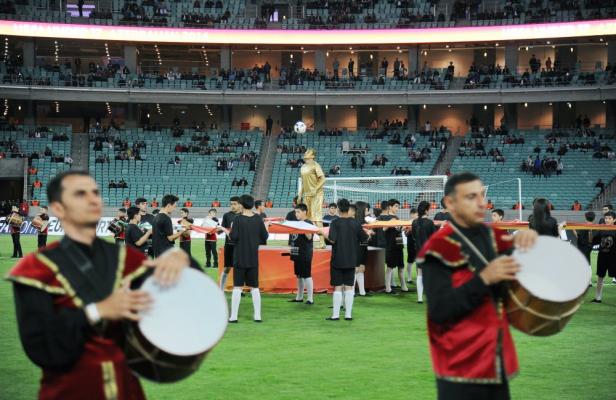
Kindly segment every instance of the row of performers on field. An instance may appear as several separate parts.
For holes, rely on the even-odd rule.
[[[364,286],[365,261],[368,246],[384,248],[386,253],[385,294],[396,294],[395,289],[399,288],[403,292],[409,292],[407,284],[412,284],[412,266],[420,249],[429,238],[443,223],[452,219],[441,200],[442,210],[438,212],[430,219],[431,204],[424,200],[417,207],[410,210],[412,225],[407,227],[366,230],[368,238],[360,243],[352,291],[356,288],[359,296],[368,296]],[[152,238],[154,230],[158,232],[159,243],[165,239],[173,241],[179,238],[181,248],[191,255],[190,225],[193,221],[185,207],[180,210],[180,225],[174,228],[167,213],[153,215],[147,213],[147,201],[142,198],[136,200],[137,207],[128,208],[127,217],[125,209],[120,209],[117,219],[125,223],[123,229],[115,234],[116,241],[123,241],[155,257]],[[578,247],[590,262],[590,255],[594,246],[598,246],[597,273],[598,278],[594,302],[602,302],[603,280],[607,274],[616,282],[616,231],[573,231]],[[234,243],[228,236],[236,216],[246,208],[240,204],[240,197],[231,197],[229,210],[219,223],[216,209],[211,209],[204,221],[203,226],[208,227],[216,226],[217,230],[206,235],[205,247],[206,255],[206,267],[218,268],[218,256],[216,248],[217,233],[225,232],[224,271],[220,281],[221,289],[225,286],[228,273],[234,264]],[[305,293],[307,304],[313,304],[314,300],[311,274],[312,252],[312,235],[308,234],[290,235],[291,257],[294,262],[294,272],[297,278],[297,296],[291,302],[303,302]],[[400,204],[399,200],[392,199],[380,203],[380,208],[371,209],[368,203],[360,201],[350,205],[347,216],[361,224],[398,219]],[[544,199],[537,199],[534,203],[533,214],[529,217],[530,227],[542,235],[559,236],[559,228],[563,227],[550,215],[549,202]],[[294,198],[294,209],[287,214],[286,220],[312,223]],[[322,220],[327,227],[336,219],[344,215],[333,202]],[[424,292],[422,270],[416,266],[417,303],[422,303]],[[604,207],[603,216],[598,223],[614,225],[616,217],[609,205]],[[504,213],[501,209],[491,210],[491,222],[498,223],[503,221]],[[586,212],[585,217],[587,222],[594,222],[594,212]],[[405,263],[402,235],[406,236],[407,259]],[[175,200],[175,196],[167,196],[163,203]],[[394,270],[398,273],[399,285],[395,284]],[[263,218],[265,214],[255,214]],[[407,272],[405,277],[405,264]]]

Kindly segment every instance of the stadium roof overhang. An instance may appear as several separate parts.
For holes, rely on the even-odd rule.
[[[24,37],[98,40],[149,43],[207,44],[233,45],[250,44],[273,45],[365,45],[400,44],[462,43],[491,41],[498,42],[539,39],[577,38],[616,35],[616,19],[535,24],[465,27],[410,29],[364,29],[334,30],[280,30],[276,29],[258,30],[197,29],[125,26],[105,26],[0,20],[0,35]]]
[[[616,100],[616,85],[605,86],[556,88],[492,89],[477,90],[391,91],[313,92],[250,91],[180,90],[89,88],[77,88],[5,85],[0,85],[4,97],[18,100],[137,103],[248,105],[351,105],[410,105],[519,103]]]

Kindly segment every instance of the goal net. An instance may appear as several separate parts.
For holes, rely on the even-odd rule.
[[[507,214],[508,210],[515,212],[515,218],[522,220],[522,209],[519,208],[514,211],[514,207],[517,203],[524,204],[524,199],[522,196],[521,178],[513,178],[507,180],[495,182],[488,182],[485,186],[485,195],[486,201],[491,201],[495,208],[503,209]]]
[[[405,219],[410,218],[410,208],[417,207],[418,203],[423,200],[436,203],[440,209],[440,201],[444,194],[444,188],[447,178],[446,176],[395,176],[393,177],[361,177],[347,178],[327,177],[324,189],[324,200],[326,204],[334,202],[341,198],[345,198],[352,202],[363,201],[374,207],[384,201],[391,199],[396,199],[401,203],[400,218]]]

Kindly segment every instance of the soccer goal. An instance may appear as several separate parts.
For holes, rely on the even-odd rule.
[[[339,198],[345,198],[352,202],[365,201],[373,207],[382,201],[396,198],[401,204],[400,217],[407,220],[410,216],[410,208],[416,207],[420,201],[424,201],[439,203],[444,194],[444,188],[447,178],[446,176],[395,176],[391,177],[359,177],[347,178],[327,177],[324,189],[324,203],[336,202]]]

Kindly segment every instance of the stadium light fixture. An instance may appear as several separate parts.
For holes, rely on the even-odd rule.
[[[525,109],[526,108],[528,107],[528,103],[526,101],[524,104]]]
[[[426,109],[427,107],[427,105],[425,104],[423,104],[423,109]]]
[[[0,20],[0,35],[6,36],[113,41],[126,41],[128,37],[132,42],[151,43],[155,42],[235,45],[242,44],[254,46],[256,42],[261,45],[370,45],[385,45],[393,43],[407,44],[483,42],[488,38],[496,42],[510,41],[573,38],[616,35],[616,19],[595,20],[551,23],[465,27],[406,29],[338,29],[333,35],[331,30],[295,30],[267,29],[243,30],[178,28],[134,26],[106,26],[83,24],[52,23],[28,21]]]

